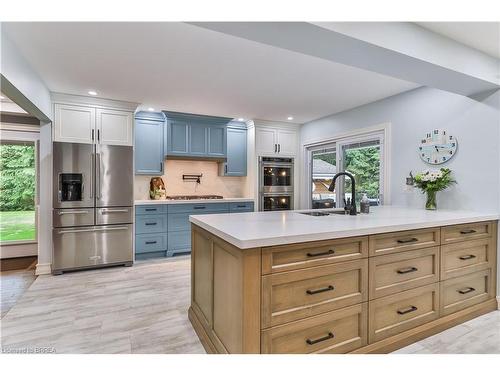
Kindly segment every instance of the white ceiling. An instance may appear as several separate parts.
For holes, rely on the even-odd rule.
[[[379,74],[235,37],[183,23],[3,23],[2,27],[52,91],[84,95],[90,90],[96,90],[101,97],[137,102],[159,109],[251,119],[285,121],[289,115],[294,117],[293,122],[302,123],[384,98],[417,87],[415,84]]]
[[[496,58],[500,59],[500,22],[418,22],[417,24],[425,28],[476,49]]]

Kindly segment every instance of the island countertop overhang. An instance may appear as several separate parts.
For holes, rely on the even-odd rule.
[[[421,209],[393,206],[372,207],[372,213],[353,216],[336,215],[315,217],[302,214],[298,211],[255,212],[250,213],[203,215],[196,215],[190,216],[190,222],[219,237],[233,245],[241,249],[280,245],[358,236],[444,226],[495,220],[499,220],[499,214],[495,212],[484,212],[449,210],[442,210],[430,211]]]

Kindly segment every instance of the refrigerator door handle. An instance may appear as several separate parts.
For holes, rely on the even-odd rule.
[[[93,198],[94,192],[93,174],[93,170],[95,163],[94,153],[93,152],[90,156],[91,161],[91,165],[90,182],[90,198]]]
[[[129,209],[110,209],[105,208],[101,209],[101,211],[102,214],[113,213],[128,213],[129,211]]]
[[[58,234],[81,233],[86,232],[99,232],[108,231],[125,230],[129,230],[129,227],[125,226],[121,226],[119,227],[110,227],[98,228],[80,229],[62,230],[58,231]]]
[[[100,153],[96,153],[95,155],[96,159],[96,198],[99,199],[101,198],[101,162]]]
[[[87,214],[90,212],[87,210],[74,210],[70,211],[60,211],[59,210],[58,215],[71,214]]]

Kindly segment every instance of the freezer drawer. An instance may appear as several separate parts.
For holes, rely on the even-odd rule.
[[[133,223],[133,207],[111,207],[107,208],[96,208],[96,225],[117,224],[128,224]]]
[[[94,225],[94,208],[78,208],[76,209],[53,209],[53,227],[56,228],[63,227],[86,226],[90,226]]]
[[[61,228],[53,230],[53,273],[60,273],[61,271],[111,264],[131,263],[133,259],[132,232],[132,225],[109,225],[111,226]]]

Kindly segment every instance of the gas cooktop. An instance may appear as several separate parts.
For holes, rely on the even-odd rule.
[[[166,196],[166,200],[193,200],[212,199],[223,199],[223,196],[215,195],[176,195],[172,196]]]

